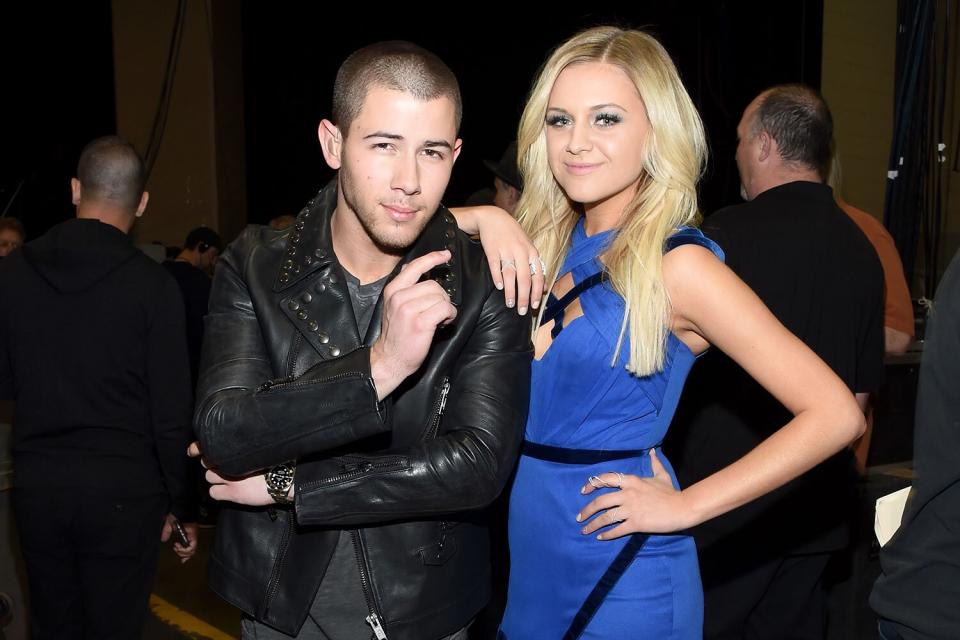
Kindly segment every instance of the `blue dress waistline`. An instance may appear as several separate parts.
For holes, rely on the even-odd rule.
[[[530,457],[551,462],[566,464],[593,464],[618,460],[641,457],[646,454],[652,449],[659,447],[660,443],[649,448],[632,450],[608,450],[578,449],[559,447],[541,444],[525,440],[523,443],[521,453]]]

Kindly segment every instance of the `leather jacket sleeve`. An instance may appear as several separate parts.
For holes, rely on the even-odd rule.
[[[491,286],[474,331],[450,377],[449,397],[438,436],[409,447],[378,454],[361,454],[297,464],[295,502],[297,521],[303,525],[358,525],[481,508],[491,502],[503,489],[514,467],[522,439],[529,398],[531,350],[528,319],[505,307],[503,294]],[[436,414],[424,417],[425,431]]]
[[[388,430],[370,373],[368,349],[359,349],[334,360],[320,362],[298,377],[276,380],[244,274],[245,264],[256,247],[255,230],[248,230],[228,248],[218,263],[206,319],[194,422],[203,453],[209,464],[227,476],[243,476],[310,453],[322,452]]]

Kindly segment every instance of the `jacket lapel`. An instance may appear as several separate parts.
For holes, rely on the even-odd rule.
[[[305,341],[324,359],[336,358],[359,347],[360,342],[345,277],[333,251],[330,235],[330,217],[336,205],[336,182],[331,182],[302,210],[290,231],[281,264],[273,287],[280,310],[297,329]]]
[[[336,180],[324,188],[300,213],[288,236],[283,257],[273,288],[280,309],[307,342],[325,359],[338,357],[364,345],[371,346],[380,335],[383,298],[378,299],[366,334],[361,344],[345,277],[332,248],[330,220],[337,203]],[[461,299],[462,265],[455,238],[459,232],[454,218],[445,207],[441,206],[391,275],[390,280],[399,272],[402,265],[429,252],[447,249],[453,254],[450,262],[431,271],[429,276],[438,281],[447,292],[455,306],[459,306]]]

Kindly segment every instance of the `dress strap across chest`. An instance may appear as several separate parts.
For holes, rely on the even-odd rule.
[[[541,319],[540,327],[553,320],[555,324],[551,331],[552,338],[556,338],[563,329],[563,317],[566,308],[585,291],[603,282],[606,278],[605,272],[600,271],[595,273],[578,283],[558,300],[551,292],[548,298],[547,306]]]

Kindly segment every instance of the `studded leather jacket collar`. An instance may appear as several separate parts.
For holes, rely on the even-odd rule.
[[[305,619],[341,530],[350,530],[371,622],[393,640],[441,637],[463,627],[487,601],[489,590],[488,541],[482,509],[502,491],[518,454],[528,402],[531,352],[528,322],[505,306],[502,293],[493,287],[481,248],[457,230],[453,217],[441,207],[403,261],[446,247],[453,255],[449,265],[430,274],[442,282],[459,310],[455,322],[438,330],[431,351],[420,370],[380,404],[369,370],[369,346],[379,337],[380,302],[365,337],[359,337],[344,276],[330,242],[330,216],[337,202],[333,184],[311,201],[288,232],[249,227],[220,258],[210,300],[194,423],[208,461],[227,475],[245,475],[288,460],[297,460],[295,506],[258,509],[223,506],[211,559],[209,579],[214,591],[250,615],[286,633],[295,634]]]

